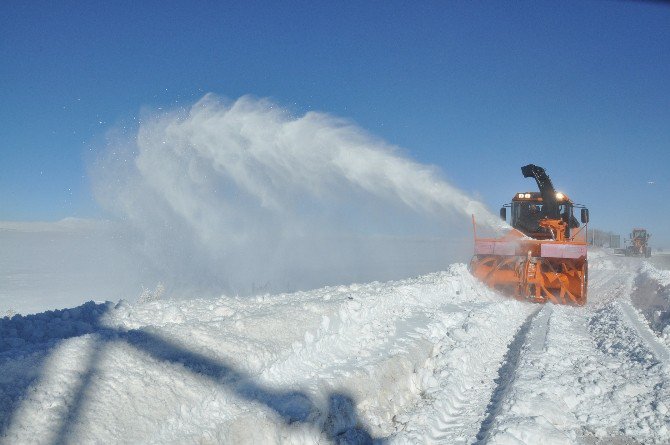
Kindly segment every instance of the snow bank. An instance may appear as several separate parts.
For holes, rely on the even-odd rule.
[[[644,262],[640,270],[641,274],[646,275],[650,279],[655,281],[661,286],[670,286],[670,270],[662,270],[655,267],[648,262]]]
[[[652,329],[660,335],[664,340],[666,344],[670,346],[670,271],[658,269],[648,262],[644,262],[640,268],[640,272],[635,283],[636,286],[634,291],[631,295],[631,300],[636,307],[645,318]]]
[[[61,441],[86,442],[182,443],[187,442],[250,443],[313,443],[326,440],[346,442],[393,436],[399,442],[428,434],[441,405],[426,403],[434,398],[448,405],[453,394],[471,394],[479,400],[465,431],[474,435],[488,399],[477,379],[492,380],[506,343],[525,316],[525,305],[498,297],[474,280],[463,265],[454,265],[448,271],[396,282],[331,287],[305,292],[244,298],[232,297],[183,301],[154,301],[141,304],[91,302],[77,308],[0,319],[3,342],[0,354],[0,426],[4,439],[13,442],[50,443]]]
[[[54,342],[60,340],[91,333],[100,329],[100,317],[115,306],[110,302],[98,304],[91,301],[81,306],[69,309],[57,310],[27,316],[17,315],[0,319],[0,353],[10,351],[17,351],[21,353],[38,348],[50,345]]]

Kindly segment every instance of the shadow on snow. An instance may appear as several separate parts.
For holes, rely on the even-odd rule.
[[[353,398],[345,393],[331,393],[328,397],[328,407],[320,409],[308,395],[301,391],[279,389],[261,385],[250,376],[229,364],[190,350],[145,330],[121,330],[104,327],[100,322],[103,315],[112,307],[112,303],[100,304],[90,302],[73,309],[51,311],[33,315],[0,318],[0,367],[13,360],[24,359],[29,370],[23,369],[12,378],[6,378],[0,381],[0,405],[4,407],[0,412],[0,438],[6,437],[13,418],[30,388],[44,376],[44,365],[50,354],[61,342],[69,338],[90,334],[94,335],[94,344],[83,374],[77,384],[66,414],[62,418],[53,443],[64,444],[70,442],[70,435],[85,404],[86,392],[96,371],[96,367],[106,343],[112,341],[123,341],[158,360],[169,363],[179,364],[192,373],[209,379],[217,385],[222,385],[243,399],[264,405],[273,411],[287,424],[299,423],[321,425],[323,434],[333,443],[344,444],[363,444],[374,443],[371,435],[358,421]]]

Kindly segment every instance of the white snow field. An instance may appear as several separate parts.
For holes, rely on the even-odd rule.
[[[80,304],[94,297],[104,299],[135,298],[142,284],[138,271],[141,267],[128,253],[127,245],[118,241],[122,236],[113,224],[103,221],[67,218],[57,222],[16,222],[0,221],[0,310],[0,317],[10,313],[35,313],[50,309],[68,307]]]
[[[0,442],[10,444],[124,443],[255,444],[265,443],[514,444],[670,444],[670,365],[666,313],[659,309],[646,318],[641,302],[668,301],[668,275],[642,260],[590,252],[589,304],[582,308],[522,303],[500,296],[474,280],[464,264],[453,264],[445,271],[402,281],[321,288],[313,291],[255,297],[131,303],[89,303],[70,309],[0,319]]]

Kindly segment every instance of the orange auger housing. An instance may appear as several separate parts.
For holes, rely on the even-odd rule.
[[[588,271],[586,236],[589,216],[588,209],[573,203],[565,194],[555,191],[543,168],[530,164],[522,167],[523,177],[534,177],[541,192],[529,192],[517,193],[510,204],[506,204],[500,211],[501,218],[507,221],[506,210],[511,209],[510,231],[501,238],[478,238],[473,215],[474,242],[474,255],[470,264],[470,270],[473,275],[491,287],[517,299],[543,303],[548,301],[558,304],[585,305],[587,295]],[[581,226],[573,214],[574,208],[581,208]]]

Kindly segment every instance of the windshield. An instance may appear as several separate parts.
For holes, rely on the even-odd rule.
[[[539,221],[546,216],[543,212],[543,204],[536,202],[512,202],[512,226],[526,233],[541,232]],[[580,226],[579,221],[573,216],[573,206],[568,203],[559,204],[559,213],[564,221],[568,224],[568,228],[577,228]]]

